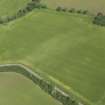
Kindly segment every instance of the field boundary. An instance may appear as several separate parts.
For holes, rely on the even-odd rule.
[[[58,101],[64,105],[83,105],[82,103],[75,101],[77,100],[72,99],[72,97],[59,88],[55,85],[53,84],[49,81],[48,81],[38,73],[32,71],[32,69],[29,69],[31,68],[24,66],[26,65],[20,64],[2,64],[4,65],[0,65],[0,72],[13,72],[18,73],[26,77],[31,80],[43,90],[48,94]]]

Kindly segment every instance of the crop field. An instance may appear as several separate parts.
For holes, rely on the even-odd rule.
[[[18,10],[26,5],[26,3],[27,3],[31,0],[0,0],[0,17],[5,16],[11,15],[17,12]]]
[[[66,87],[67,90],[71,92],[82,100],[86,102],[86,104],[93,105],[105,105],[105,81],[104,83],[105,78],[104,73],[105,75],[105,64],[104,66],[105,58],[105,28],[100,27],[92,24],[91,22],[92,18],[88,16],[83,15],[66,13],[60,12],[61,13],[51,10],[42,10],[44,9],[37,10],[37,9],[32,12],[28,14],[28,15],[17,20],[6,25],[1,25],[0,28],[0,62],[1,64],[12,63],[20,63],[28,65],[34,69],[32,70],[38,70],[43,72],[56,82],[62,84],[63,87]],[[30,90],[28,94],[37,95],[32,93],[34,90],[32,85],[32,90]],[[46,105],[48,104],[44,104],[42,105]],[[47,105],[51,105],[53,104],[49,104]],[[31,88],[29,85],[28,88],[30,87]],[[35,102],[33,102],[31,105]],[[24,84],[27,85],[29,84]],[[29,104],[24,104],[27,105]]]
[[[47,4],[50,8],[54,8],[58,6],[60,6],[68,8],[73,8],[85,10],[89,10],[89,11],[94,13],[99,12],[104,12],[105,14],[105,0],[42,0],[43,3]]]
[[[50,96],[45,93],[38,87],[29,80],[26,78],[18,74],[14,73],[0,73],[0,105],[60,105],[59,103],[50,97]]]

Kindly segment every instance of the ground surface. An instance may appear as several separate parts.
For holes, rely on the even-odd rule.
[[[30,0],[0,0],[0,18],[2,16],[6,16],[11,15],[15,13],[20,9],[24,7],[29,1],[32,1]]]
[[[105,105],[105,75],[104,77],[105,69],[105,64],[104,66],[105,58],[105,28],[103,28],[96,26],[91,23],[92,18],[88,16],[85,16],[76,14],[60,13],[50,10],[36,10],[22,18],[10,23],[7,25],[0,26],[0,63],[22,63],[27,64],[33,68],[33,70],[37,69],[47,74],[52,78],[52,77],[57,81],[59,80],[62,84],[66,86],[68,90],[73,92],[75,95],[79,96],[83,100],[93,105]]]
[[[45,93],[37,86],[31,81],[21,75],[14,73],[0,73],[0,105],[61,105],[58,102],[53,99],[48,95]]]
[[[100,12],[105,12],[105,0],[42,0],[42,2],[43,2],[49,6],[50,8],[54,8],[58,6],[60,6],[70,8],[83,9],[84,11],[84,9],[88,10],[93,13]]]

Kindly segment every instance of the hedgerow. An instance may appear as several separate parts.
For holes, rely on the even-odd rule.
[[[50,83],[50,79],[49,81],[43,78],[43,77],[36,73],[31,72],[31,69],[29,72],[29,69],[23,66],[15,65],[9,65],[11,66],[6,66],[0,67],[0,72],[15,72],[23,75],[31,80],[36,84],[43,90],[53,97],[57,100],[59,101],[64,105],[77,105],[79,104],[75,101],[67,94],[58,88],[51,82]]]
[[[17,13],[11,16],[6,16],[2,18],[1,16],[0,20],[0,24],[4,24],[19,18],[26,15],[26,14],[36,8],[41,9],[39,8],[43,8],[46,9],[47,7],[47,5],[42,4],[41,5],[40,0],[32,0],[31,2],[27,3],[27,5],[23,8],[18,10]]]
[[[76,13],[85,15],[88,14],[88,10],[80,10],[82,9],[78,10],[77,10],[74,8],[69,9],[61,6],[58,6],[56,9],[56,11],[61,12],[63,12]]]

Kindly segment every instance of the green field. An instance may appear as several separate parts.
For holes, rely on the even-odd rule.
[[[61,105],[58,102],[53,99],[48,95],[42,91],[39,87],[32,83],[33,82],[24,77],[18,74],[14,73],[0,73],[0,105]]]
[[[68,91],[74,93],[74,96],[77,96],[87,103],[93,105],[105,105],[105,75],[104,77],[105,71],[105,63],[104,65],[105,59],[105,28],[100,27],[96,26],[91,23],[92,19],[91,17],[83,15],[66,13],[61,13],[51,10],[45,10],[41,9],[39,10],[35,10],[24,17],[8,24],[6,25],[1,25],[0,28],[0,62],[1,64],[6,63],[22,63],[28,65],[34,69],[32,70],[39,70],[49,75],[49,77],[54,79],[58,84],[58,80],[62,86],[66,87]],[[42,104],[45,105],[47,104]]]
[[[78,9],[89,10],[89,11],[94,13],[99,12],[105,12],[105,0],[42,0],[43,3],[47,4],[50,8],[54,8],[58,6],[60,6],[70,8],[74,8]]]
[[[0,0],[0,17],[5,16],[11,15],[16,13],[19,9],[23,7],[30,1],[32,0]]]

